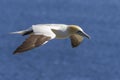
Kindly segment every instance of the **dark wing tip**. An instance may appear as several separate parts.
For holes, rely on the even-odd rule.
[[[18,47],[13,53],[14,55],[17,54],[24,52],[25,51],[20,51],[20,49]]]
[[[71,42],[72,48],[74,48],[78,47],[80,43],[75,44],[77,43],[73,42]]]
[[[72,48],[78,47],[81,43],[83,39],[84,38],[76,34],[74,34],[70,36]]]
[[[23,44],[19,46],[13,53],[14,54],[19,54],[32,49],[36,47],[35,46],[31,44],[32,45],[25,46],[28,44]]]
[[[13,55],[20,54],[17,52],[13,52]]]
[[[72,44],[72,48],[75,48],[79,46],[80,45],[76,45]]]
[[[13,55],[22,53],[23,52],[25,51],[21,51],[17,49],[13,52]]]
[[[18,53],[19,52],[15,51],[14,50],[13,55],[18,54]]]
[[[21,35],[23,36],[28,35],[34,32],[32,31],[34,30],[30,30],[25,32]]]

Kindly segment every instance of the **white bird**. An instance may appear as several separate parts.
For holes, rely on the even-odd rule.
[[[78,46],[82,41],[84,37],[87,37],[89,40],[90,36],[84,32],[82,28],[76,25],[72,25],[60,24],[38,24],[36,25],[32,25],[32,27],[28,29],[20,31],[14,32],[11,33],[14,34],[20,34],[24,36],[25,35],[29,35],[29,37],[14,51],[14,55],[15,54],[30,50],[34,48],[42,45],[53,39],[58,38],[56,39],[61,39],[70,38],[71,42],[71,44],[73,48]]]

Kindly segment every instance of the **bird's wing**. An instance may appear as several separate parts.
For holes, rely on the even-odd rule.
[[[14,54],[20,53],[26,51],[30,50],[34,48],[44,44],[48,42],[50,40],[54,38],[55,38],[55,34],[50,30],[49,29],[45,31],[47,32],[44,32],[43,29],[41,33],[40,31],[42,30],[38,30],[38,28],[33,28],[34,34],[29,36],[15,51],[14,50]],[[36,33],[36,31],[37,31],[37,32]],[[48,33],[48,34],[47,35],[47,33]]]
[[[74,34],[70,36],[71,42],[71,44],[73,48],[78,46],[83,40],[83,37],[77,34]]]

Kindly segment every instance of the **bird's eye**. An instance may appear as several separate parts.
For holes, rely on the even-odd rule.
[[[82,35],[83,35],[83,32],[81,31],[77,31],[77,34]]]
[[[81,31],[77,31],[78,34],[82,34],[82,32]]]

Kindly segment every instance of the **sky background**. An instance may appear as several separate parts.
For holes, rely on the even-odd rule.
[[[0,80],[120,80],[120,41],[119,43],[120,37],[120,0],[0,0]],[[19,35],[14,35],[8,34],[11,32],[25,29],[29,27],[34,24],[42,24],[46,23],[52,23],[73,24],[80,25],[84,30],[87,33],[91,36],[91,40],[85,39],[81,45],[79,47],[75,48],[71,48],[70,40],[69,39],[59,40],[52,40],[45,45],[24,53],[25,54],[14,55],[12,54],[15,49],[27,38]]]

